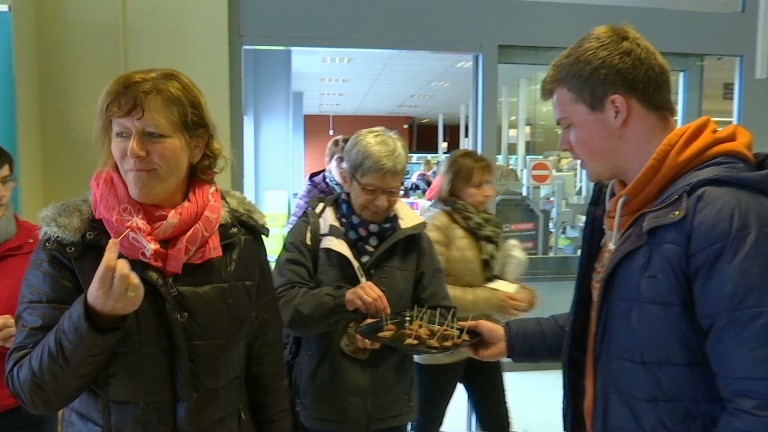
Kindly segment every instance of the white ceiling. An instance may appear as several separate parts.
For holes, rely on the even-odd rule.
[[[325,49],[292,48],[292,91],[303,93],[303,112],[308,115],[346,115],[409,116],[419,121],[427,119],[435,123],[442,112],[445,124],[458,124],[462,104],[468,114],[472,95],[474,65],[472,54],[395,50]],[[734,57],[729,61],[719,61],[723,57],[705,56],[704,61],[704,102],[705,114],[728,117],[732,111],[732,105],[720,97],[723,82],[734,82],[736,67]],[[516,83],[520,77],[529,77],[537,70],[546,70],[545,66],[516,65],[510,68],[499,68],[499,83]],[[341,59],[347,63],[333,63]],[[539,93],[535,88],[533,98]],[[532,87],[539,82],[531,82]]]
[[[473,61],[473,54],[390,50],[311,49],[304,48],[292,48],[292,91],[303,93],[304,114],[316,114],[405,116],[435,121],[441,112],[447,124],[456,124],[463,104],[469,113],[472,92],[474,67],[456,67],[462,62],[465,66]],[[718,12],[735,12],[743,9],[743,0],[527,0],[532,1],[551,1],[567,3],[599,4]],[[733,81],[733,68],[727,68],[721,72],[713,66],[704,81],[712,81],[711,88],[717,91],[722,82]],[[718,98],[706,95],[705,101],[714,100],[716,104]],[[345,63],[333,63],[334,59],[346,59]],[[326,82],[327,78],[342,82]],[[730,111],[726,105],[723,110]]]
[[[467,54],[427,52],[419,51],[320,49],[292,48],[292,91],[303,93],[304,114],[316,114],[406,116],[436,120],[438,114],[443,112],[445,123],[457,123],[462,103],[468,112],[472,95],[473,71],[473,55]],[[332,63],[346,58],[347,63]],[[339,80],[343,82],[329,82]]]

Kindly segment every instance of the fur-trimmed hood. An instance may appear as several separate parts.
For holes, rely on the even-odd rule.
[[[86,196],[68,201],[51,204],[40,212],[39,217],[41,225],[41,238],[57,240],[67,243],[75,243],[85,233],[89,224],[93,218],[93,213],[90,193]],[[229,223],[235,216],[233,212],[241,214],[253,219],[259,225],[266,228],[266,217],[259,209],[240,192],[226,190],[222,190],[222,217],[221,224]]]

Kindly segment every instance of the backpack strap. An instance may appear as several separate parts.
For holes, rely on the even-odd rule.
[[[310,255],[312,260],[313,272],[316,275],[318,268],[318,264],[320,244],[320,231],[319,218],[325,209],[326,207],[325,202],[319,202],[315,207],[307,210],[309,218],[309,234],[308,232]]]
[[[319,218],[326,207],[325,202],[318,202],[314,207],[310,207],[307,211],[309,222],[307,237],[307,243],[312,261],[313,277],[317,275],[320,244],[320,229]],[[289,380],[292,377],[293,367],[298,356],[302,341],[300,337],[286,330],[284,333],[284,358],[288,371]]]

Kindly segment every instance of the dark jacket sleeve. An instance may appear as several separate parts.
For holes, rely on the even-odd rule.
[[[259,304],[252,317],[255,322],[254,336],[249,344],[248,366],[249,370],[247,383],[251,412],[259,430],[270,431],[294,431],[293,416],[291,411],[289,386],[282,354],[282,324],[272,282],[271,273],[262,241],[258,247],[260,255],[254,260],[259,267],[258,294]]]
[[[318,286],[316,271],[306,238],[309,224],[308,215],[304,214],[289,232],[282,250],[275,265],[273,276],[283,322],[288,329],[301,335],[318,334],[337,327],[341,321],[351,321],[354,315],[346,309],[344,296],[347,290],[329,286]],[[342,268],[334,267],[326,271],[341,272]],[[318,265],[325,266],[324,260],[318,259]],[[324,251],[320,250],[320,256]]]
[[[508,357],[516,362],[523,363],[549,362],[561,360],[570,314],[564,313],[546,317],[524,318],[506,322],[508,349]]]
[[[6,367],[6,382],[11,391],[24,407],[32,412],[43,414],[54,413],[70,403],[95,381],[107,363],[115,345],[119,343],[125,324],[116,329],[104,331],[93,326],[86,317],[84,288],[67,259],[42,245],[34,253],[24,281],[17,312],[17,331],[14,342],[10,350]]]

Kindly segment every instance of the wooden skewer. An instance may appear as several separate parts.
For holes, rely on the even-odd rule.
[[[118,242],[119,241],[129,232],[130,232],[131,228],[128,228],[122,235],[117,238]]]
[[[451,310],[448,317],[445,322],[445,323],[438,331],[433,339],[436,343],[437,341],[437,340],[441,334],[445,329],[449,323],[453,313],[453,310]]]
[[[428,309],[426,307],[422,310],[418,316],[416,316],[417,307],[415,304],[414,309],[414,317],[413,325],[416,325],[416,323],[420,322],[424,314]],[[414,329],[408,329],[410,328],[406,327],[406,337],[407,335],[407,331],[411,331],[414,336],[415,334],[418,329],[421,325],[420,323],[419,325],[413,328]]]
[[[428,308],[426,306],[421,312],[417,318],[416,321],[421,321],[422,318],[424,318],[424,314],[428,311]],[[428,316],[425,318],[428,319]]]
[[[461,336],[462,341],[464,337],[465,336],[468,329],[469,328],[465,326]],[[471,321],[472,319],[472,314],[470,314],[467,320],[467,321]]]

